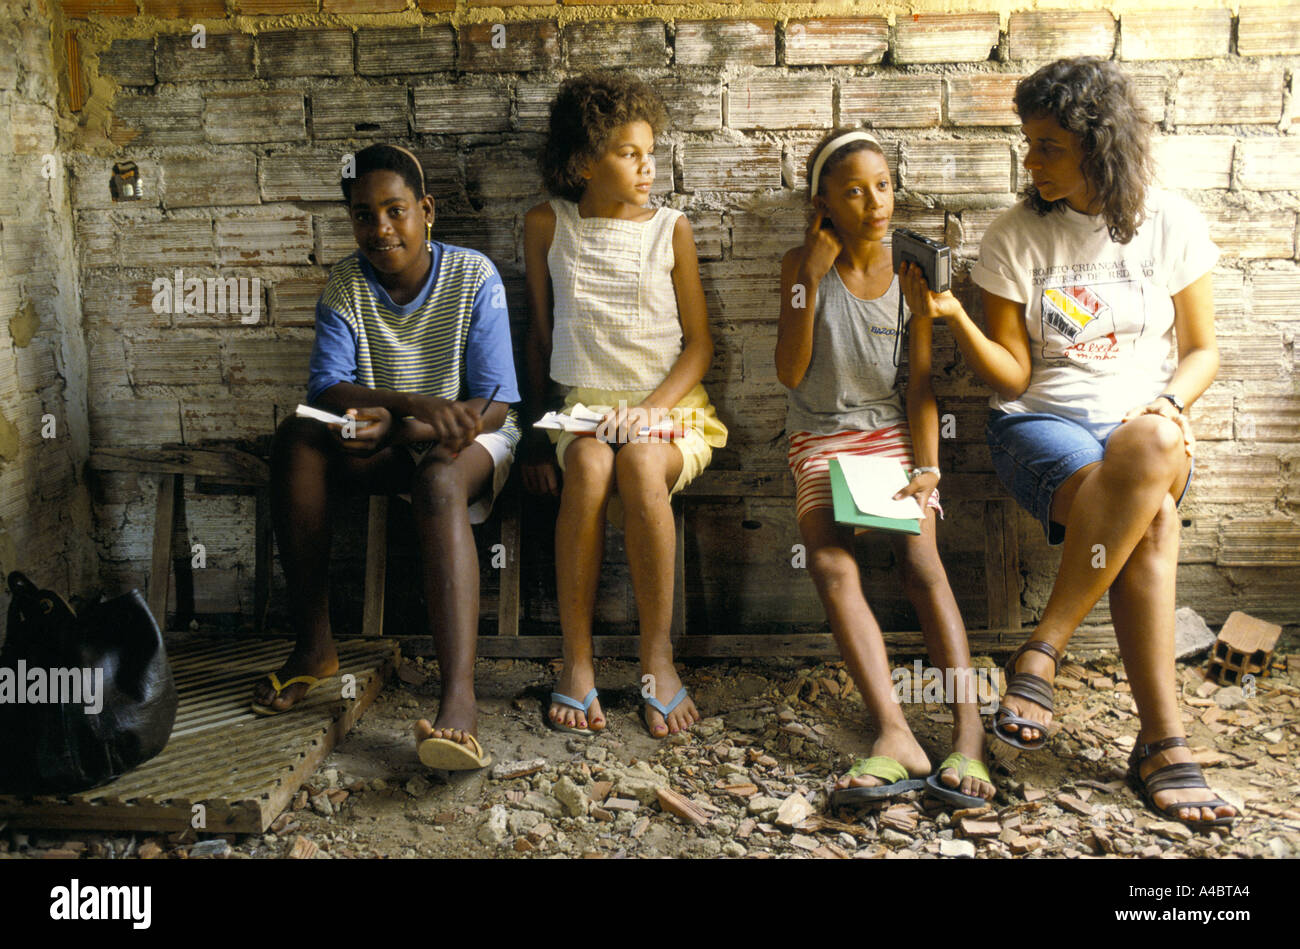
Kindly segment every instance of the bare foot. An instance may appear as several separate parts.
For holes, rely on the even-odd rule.
[[[602,731],[606,725],[599,699],[595,699],[586,714],[580,709],[552,701],[548,711],[548,717],[555,724],[574,729],[589,729],[594,732]],[[590,663],[565,665],[554,691],[572,698],[578,702],[584,701],[586,696],[595,685],[594,670]]]
[[[1144,780],[1154,771],[1169,764],[1189,762],[1193,759],[1189,748],[1182,746],[1175,746],[1150,756],[1139,766],[1139,774]],[[1179,788],[1155,792],[1151,797],[1158,807],[1165,808],[1180,802],[1204,801],[1218,795],[1203,788]],[[1217,807],[1179,808],[1177,812],[1182,820],[1210,822],[1216,819],[1236,816],[1236,809],[1226,803]],[[1144,743],[1144,739],[1138,737],[1139,744]]]
[[[421,719],[413,726],[417,748],[422,742],[431,738],[447,739],[466,746],[472,747],[467,738],[471,736],[477,737],[477,708],[472,692],[465,697],[445,695],[440,703],[439,711],[434,723],[430,723],[427,719]]]
[[[677,707],[666,717],[647,703],[645,710],[645,719],[652,737],[660,738],[686,730],[702,717],[688,694]],[[683,686],[674,666],[669,663],[642,666],[642,674],[653,676],[654,697],[666,707]]]
[[[1016,696],[1005,696],[1001,702],[1017,716],[1041,723],[1042,729],[1026,726],[1004,725],[998,727],[1001,733],[1009,737],[1018,737],[1021,742],[1032,743],[1047,735],[1047,726],[1051,723],[1053,716],[1047,709],[1029,700]],[[1055,667],[1050,657],[1036,650],[1026,650],[1017,660],[1013,671],[1036,675],[1050,684],[1054,682],[1055,674]]]
[[[905,728],[898,731],[884,731],[871,747],[870,756],[887,756],[897,761],[907,769],[909,776],[914,778],[926,776],[930,771],[930,763],[926,754],[910,731]],[[837,781],[835,787],[839,789],[882,786],[889,783],[873,775],[861,775],[850,778],[846,774]]]
[[[310,675],[317,678],[326,678],[337,673],[339,667],[337,655],[332,639],[326,639],[324,643],[307,649],[297,646],[275,674],[281,684],[301,675]],[[255,686],[253,695],[255,703],[278,712],[286,711],[298,702],[306,693],[309,687],[306,683],[297,683],[284,689],[277,695],[269,677],[264,676]]]

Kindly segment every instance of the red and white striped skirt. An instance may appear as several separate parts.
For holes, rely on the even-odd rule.
[[[872,432],[848,431],[823,435],[795,432],[789,435],[790,447],[788,461],[796,482],[796,519],[801,519],[808,511],[818,508],[833,508],[828,462],[830,458],[841,454],[878,456],[897,459],[909,472],[913,465],[913,457],[908,427],[904,424],[885,427]],[[941,519],[943,514],[937,489],[931,496],[927,506],[937,511]]]

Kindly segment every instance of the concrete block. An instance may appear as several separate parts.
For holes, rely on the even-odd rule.
[[[674,42],[674,61],[677,66],[718,66],[726,64],[740,64],[756,66],[770,66],[776,63],[775,24],[773,20],[732,19],[728,20],[678,20]]]
[[[1181,135],[1177,136],[1158,136],[1153,139],[1153,151],[1157,166],[1157,182],[1164,188],[1191,190],[1228,189],[1230,185],[1235,139],[1230,136]]]
[[[1177,60],[1217,58],[1228,55],[1232,29],[1232,15],[1228,9],[1185,10],[1138,11],[1122,13],[1120,23],[1120,51],[1122,60]]]
[[[776,188],[781,186],[781,149],[776,143],[762,142],[739,144],[728,142],[694,142],[684,145],[682,160],[683,173],[682,190],[686,192],[705,191],[753,191],[765,188]]]
[[[1239,171],[1238,182],[1243,189],[1262,190],[1300,191],[1300,139],[1294,138],[1242,139],[1240,146],[1241,161]]]
[[[223,381],[219,356],[220,341],[209,338],[187,338],[174,335],[134,336],[126,342],[128,370],[132,384],[136,386],[151,385],[177,386],[184,385],[218,384]]]
[[[440,84],[435,86],[418,86],[414,88],[414,131],[436,134],[506,132],[510,127],[510,94],[506,87]]]
[[[1176,80],[1173,122],[1177,125],[1198,125],[1275,124],[1281,117],[1284,86],[1283,72],[1279,69],[1267,72],[1228,72],[1220,70],[1213,73],[1185,73]]]
[[[1018,74],[991,73],[958,75],[946,79],[947,122],[954,125],[973,126],[1006,126],[1019,127],[1021,121],[1014,109],[1013,97],[1016,84],[1022,77]]]
[[[209,206],[250,205],[260,203],[257,179],[257,161],[252,153],[227,149],[218,152],[206,154],[195,153],[165,160],[163,168],[164,178],[164,207],[171,208]]]
[[[941,120],[942,80],[936,76],[881,76],[858,79],[848,77],[840,82],[840,124],[863,123],[869,126],[892,128],[922,127],[937,126]]]
[[[988,60],[1001,37],[998,13],[970,13],[966,14],[922,14],[909,17],[899,17],[896,23],[893,61],[898,64],[929,63],[980,62]]]
[[[195,48],[192,44],[194,37],[189,30],[180,34],[159,34],[156,39],[156,67],[158,82],[179,82],[201,80],[248,79],[253,77],[253,38],[245,33],[206,33],[204,48]]]
[[[626,69],[657,68],[666,65],[669,57],[664,22],[658,19],[612,21],[594,20],[573,22],[564,26],[565,46],[568,64],[571,70],[606,68],[613,62]]]
[[[958,141],[913,142],[903,145],[903,185],[909,189],[924,192],[953,193],[1002,193],[1011,189],[1011,151],[1004,142],[962,140]]]
[[[154,56],[154,44],[152,39],[115,39],[99,53],[99,73],[111,78],[120,85],[135,86],[152,86],[156,80]]]
[[[787,65],[869,65],[881,62],[888,47],[888,24],[884,17],[838,18],[789,20],[784,28],[785,50],[784,60]]]
[[[257,38],[258,54],[257,72],[260,77],[272,79],[290,77],[315,76],[344,76],[353,74],[353,37],[350,28],[333,29],[298,29],[271,31],[259,34]]]
[[[1113,53],[1115,42],[1115,20],[1111,13],[1103,10],[1084,11],[1035,11],[1015,12],[1010,15],[1008,34],[1010,60],[1050,60],[1079,56],[1098,56],[1108,60]]]
[[[178,94],[170,91],[156,95],[120,94],[113,101],[111,138],[119,145],[131,144],[136,147],[157,146],[192,146],[203,132],[204,102],[196,96]]]
[[[1227,207],[1202,209],[1209,224],[1211,239],[1219,246],[1225,257],[1233,256],[1251,258],[1269,257],[1290,259],[1295,256],[1296,213],[1291,211],[1267,211]]]
[[[260,192],[263,201],[336,201],[342,198],[340,183],[344,151],[340,149],[332,152],[281,152],[263,157],[260,162]]]
[[[459,32],[458,69],[469,72],[527,72],[557,68],[560,63],[559,27],[556,21],[524,21],[504,23],[504,30],[495,30],[496,24],[486,22],[462,26]],[[616,56],[612,61],[620,61]]]
[[[1237,52],[1244,56],[1294,55],[1300,53],[1300,9],[1288,6],[1251,6],[1242,6],[1238,18]]]
[[[90,438],[92,447],[145,447],[177,442],[181,436],[179,406],[175,400],[131,400],[93,401],[89,404]]]
[[[380,138],[404,138],[409,134],[408,91],[404,86],[351,85],[317,89],[312,94],[312,132],[315,139],[367,137]]]
[[[304,91],[297,89],[270,89],[253,92],[208,92],[202,114],[203,132],[208,141],[218,144],[292,142],[307,140]]]
[[[218,259],[225,265],[309,264],[313,247],[311,214],[283,206],[266,208],[259,213],[239,216],[230,215],[217,219],[215,228]]]
[[[448,26],[428,26],[413,28],[358,29],[356,35],[356,50],[357,72],[363,75],[388,75],[442,71],[454,68],[456,61],[455,38],[454,31]]]

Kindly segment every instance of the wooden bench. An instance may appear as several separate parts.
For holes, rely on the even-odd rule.
[[[274,543],[270,512],[269,465],[262,457],[235,448],[193,448],[180,446],[157,449],[101,449],[91,453],[91,470],[159,474],[149,582],[149,607],[162,628],[166,628],[169,579],[174,562],[177,567],[178,614],[193,613],[192,583],[183,581],[189,574],[189,551],[174,560],[174,532],[176,512],[184,500],[184,476],[194,476],[216,484],[247,487],[255,496],[254,630],[263,633],[269,604]],[[372,495],[369,502],[362,633],[372,637],[382,635],[387,554],[387,523],[389,497]],[[498,635],[517,636],[519,619],[519,492],[508,487],[498,500],[502,529],[502,541],[508,554],[501,575],[498,615]]]
[[[233,449],[172,447],[159,449],[100,449],[91,454],[92,469],[159,474],[148,604],[165,627],[169,572],[173,561],[173,528],[186,474],[216,483],[248,487],[256,497],[254,607],[254,629],[264,631],[269,600],[273,544],[269,498],[269,465],[257,455]],[[761,634],[689,635],[686,626],[686,573],[684,509],[694,499],[750,497],[794,497],[787,471],[713,471],[705,473],[673,501],[676,542],[672,636],[678,656],[711,657],[774,655],[837,655],[833,639],[826,633],[777,635]],[[940,487],[944,501],[978,501],[983,507],[985,591],[989,621],[986,630],[968,630],[972,649],[978,653],[1003,652],[1023,640],[1018,542],[1015,527],[1015,505],[993,475],[963,474]],[[485,656],[550,658],[562,654],[561,636],[520,636],[521,489],[515,476],[497,500],[506,562],[501,572],[496,635],[479,636],[479,653]],[[371,637],[382,636],[387,555],[388,496],[372,496],[369,503],[362,634]],[[595,636],[597,651],[604,655],[636,656],[638,636]],[[908,649],[921,646],[920,631],[894,631],[885,634],[891,646]],[[188,552],[175,563],[188,569]],[[178,602],[184,598],[178,570]]]

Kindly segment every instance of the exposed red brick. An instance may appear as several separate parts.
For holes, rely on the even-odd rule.
[[[225,0],[140,0],[140,13],[166,19],[217,18],[224,17],[226,13]]]
[[[65,16],[76,19],[85,19],[90,15],[113,16],[134,16],[138,13],[135,0],[60,0]]]

